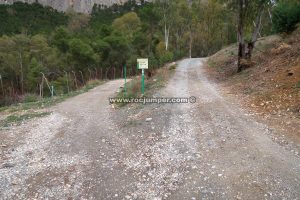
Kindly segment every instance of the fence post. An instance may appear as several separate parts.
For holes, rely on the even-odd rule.
[[[3,96],[4,98],[5,94],[3,86],[2,77],[0,73],[0,78],[1,88]]]
[[[114,76],[113,74],[114,80],[116,78],[115,75],[115,66],[113,69]]]
[[[95,79],[98,79],[98,71],[96,67],[94,67],[95,71]]]
[[[67,87],[67,91],[69,94],[69,86],[68,73],[64,70],[66,77]]]
[[[83,85],[85,84],[85,83],[82,71],[78,71],[80,72]]]
[[[74,78],[76,89],[78,89],[77,80],[76,75],[74,71],[72,71],[72,72],[74,76]]]

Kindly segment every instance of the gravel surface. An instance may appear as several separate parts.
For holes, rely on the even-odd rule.
[[[233,98],[221,95],[220,88],[207,80],[202,70],[202,64],[206,59],[187,59],[180,62],[173,77],[164,88],[154,95],[161,97],[196,97],[198,102],[187,104],[168,104],[130,105],[116,109],[109,105],[108,98],[114,96],[119,87],[123,84],[122,80],[111,81],[88,92],[70,99],[52,108],[53,114],[36,120],[31,120],[20,126],[0,130],[0,159],[0,199],[147,199],[151,200],[174,199],[182,200],[187,199],[300,199],[300,170],[299,145],[284,146],[275,141],[271,129],[239,107]]]

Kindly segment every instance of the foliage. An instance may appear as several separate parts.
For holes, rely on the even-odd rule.
[[[114,20],[112,24],[112,28],[119,33],[130,38],[132,38],[134,33],[139,31],[140,30],[141,22],[139,18],[135,12],[129,12],[121,17]]]
[[[300,22],[300,2],[296,1],[280,1],[276,6],[273,11],[273,27],[275,31],[281,33],[285,32],[287,33],[291,32],[296,29],[296,24]]]
[[[102,5],[95,5],[90,15],[82,14],[69,10],[65,13],[61,13],[51,8],[42,6],[36,3],[30,4],[17,2],[11,5],[0,5],[0,34],[0,72],[5,90],[0,95],[0,103],[6,104],[10,102],[14,103],[20,100],[26,93],[39,94],[43,72],[49,86],[53,85],[56,95],[65,94],[84,86],[89,80],[99,78],[106,79],[118,78],[123,76],[123,67],[126,63],[128,76],[140,73],[136,68],[136,58],[149,58],[150,67],[156,69],[171,61],[192,55],[194,57],[201,57],[213,54],[224,46],[236,42],[236,17],[235,0],[156,0],[152,2],[143,1],[139,4],[132,0],[121,5],[115,4],[109,7]],[[264,27],[262,34],[270,34],[269,15],[265,14],[263,19]],[[247,27],[251,28],[254,14],[249,11],[248,16]],[[51,94],[44,79],[44,88],[41,92],[47,97]],[[260,0],[250,1],[252,11],[258,8],[257,4]]]
[[[51,114],[51,112],[43,112],[41,113],[34,113],[19,115],[11,115],[9,116],[5,119],[0,121],[0,127],[5,127],[9,126],[13,124],[19,125],[24,121],[29,119],[43,117]]]
[[[26,3],[17,2],[11,5],[6,5],[0,4],[0,35],[6,34],[8,35],[24,33],[30,34],[45,33],[50,33],[56,27],[62,25],[66,25],[68,19],[67,16],[49,7],[43,7],[42,5],[35,3],[30,5]]]

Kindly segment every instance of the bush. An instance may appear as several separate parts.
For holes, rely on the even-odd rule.
[[[28,94],[30,93],[26,94],[25,93],[23,102],[26,103],[35,102],[39,100],[39,96],[34,94]]]
[[[290,0],[292,1],[280,1],[273,11],[273,25],[274,31],[278,33],[282,33],[284,32],[289,33],[296,29],[296,25],[299,21],[300,23],[300,3],[296,1]]]
[[[54,91],[55,95],[62,95],[68,93],[68,87],[69,85],[69,90],[72,90],[74,86],[73,85],[73,81],[71,81],[69,77],[68,80],[66,76],[61,77],[57,78],[58,79],[54,81],[50,84],[54,86]],[[48,88],[47,89],[48,91]]]
[[[160,55],[159,61],[160,59],[160,64],[163,65],[168,62],[172,61],[174,56],[173,57],[173,53],[168,51],[169,52],[165,52],[161,57]]]

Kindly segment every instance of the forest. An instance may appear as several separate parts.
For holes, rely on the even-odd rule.
[[[108,7],[101,5],[95,5],[90,15],[75,12],[71,9],[63,13],[36,3],[32,4],[18,2],[11,5],[0,5],[0,91],[0,106],[3,106],[24,101],[27,95],[37,95],[50,96],[51,91],[57,96],[77,89],[93,79],[111,79],[124,77],[124,67],[127,67],[127,76],[139,74],[136,65],[136,58],[147,57],[152,70],[159,68],[166,63],[186,57],[205,57],[213,54],[226,45],[238,42],[239,47],[238,71],[243,69],[247,64],[244,60],[251,59],[251,51],[257,38],[277,33],[286,34],[292,31],[300,20],[300,3],[296,0],[281,0],[277,1],[263,0],[165,0],[137,3],[132,0],[122,5],[115,5]]]

